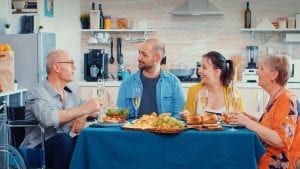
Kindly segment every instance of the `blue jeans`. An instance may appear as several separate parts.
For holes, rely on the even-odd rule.
[[[46,162],[46,166],[55,169],[68,169],[72,157],[73,151],[77,141],[77,136],[73,138],[69,135],[65,133],[61,133],[56,135],[45,141],[45,152]],[[37,146],[41,148],[41,145]]]

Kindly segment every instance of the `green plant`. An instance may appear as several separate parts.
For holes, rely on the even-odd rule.
[[[80,19],[81,23],[83,29],[89,29],[90,20],[90,16],[89,13],[83,13],[80,15]]]
[[[82,22],[89,22],[90,18],[90,17],[89,13],[82,13],[80,16],[81,23]]]
[[[11,26],[9,25],[11,24],[8,23],[4,24],[5,28],[7,28],[7,29]]]
[[[18,80],[16,79],[14,79],[14,83],[18,83]]]

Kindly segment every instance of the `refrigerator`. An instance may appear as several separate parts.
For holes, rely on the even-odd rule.
[[[15,78],[18,82],[19,87],[23,88],[27,88],[29,89],[34,86],[38,83],[46,79],[47,75],[46,70],[46,57],[48,53],[56,48],[56,34],[49,32],[42,32],[37,34],[8,34],[0,35],[0,43],[5,43],[9,44],[13,47],[14,53],[14,62]]]

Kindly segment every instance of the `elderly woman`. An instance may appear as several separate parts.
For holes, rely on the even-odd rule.
[[[226,60],[223,55],[215,51],[211,51],[204,55],[203,56],[201,62],[201,66],[198,73],[199,73],[201,78],[201,82],[191,87],[188,92],[187,97],[187,101],[185,105],[185,109],[181,114],[181,118],[186,118],[188,114],[201,114],[202,110],[200,104],[198,100],[199,92],[204,89],[206,89],[208,94],[208,102],[205,111],[210,112],[214,112],[218,114],[222,114],[222,113],[226,112],[227,99],[229,94],[231,91],[230,87],[230,83],[233,79],[234,73],[233,62],[230,60]],[[243,107],[241,98],[237,89],[235,89],[238,94],[239,98],[238,103],[238,111],[243,112]]]
[[[257,72],[259,79],[258,85],[259,85],[268,93],[270,98],[263,115],[259,120],[246,113],[234,113],[231,120],[233,124],[238,124],[243,125],[247,128],[257,133],[263,142],[266,148],[266,152],[262,157],[258,163],[258,169],[275,169],[296,168],[296,163],[299,156],[300,147],[299,128],[296,131],[298,114],[297,111],[296,96],[294,95],[285,87],[290,76],[289,74],[290,68],[288,56],[266,55],[260,58]],[[298,135],[294,135],[298,132]]]

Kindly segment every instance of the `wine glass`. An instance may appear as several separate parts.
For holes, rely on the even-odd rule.
[[[138,109],[140,105],[142,93],[141,89],[137,87],[138,88],[134,88],[133,91],[133,97],[132,102],[135,109],[135,119],[139,118],[138,117]]]
[[[203,88],[199,91],[199,99],[202,111],[202,114],[204,114],[208,103],[208,91],[205,87]]]
[[[238,112],[238,108],[239,96],[236,92],[234,86],[233,88],[232,86],[231,91],[228,95],[226,108],[227,114],[227,118],[229,118],[230,119],[232,115],[230,114],[237,112]],[[231,131],[236,131],[236,130],[232,124],[230,130]]]
[[[102,102],[102,106],[100,111],[98,113],[99,118],[101,118],[105,116],[105,111],[104,113],[103,105],[105,98],[106,89],[105,87],[105,83],[104,79],[98,79],[97,82],[97,98],[100,99],[98,100]]]

